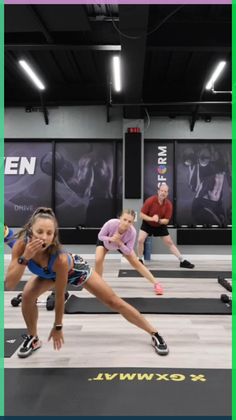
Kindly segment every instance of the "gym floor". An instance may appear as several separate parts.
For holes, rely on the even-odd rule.
[[[47,337],[54,320],[54,312],[46,311],[45,302],[39,303],[39,335],[43,342],[42,348],[26,359],[19,359],[16,353],[5,359],[6,377],[6,415],[32,415],[22,404],[22,391],[27,402],[29,389],[19,391],[11,378],[15,369],[20,384],[24,375],[30,375],[29,387],[37,382],[38,375],[44,374],[45,379],[52,376],[52,371],[62,373],[62,368],[66,369],[64,385],[79,388],[81,377],[75,376],[77,369],[87,369],[89,373],[86,382],[105,372],[168,372],[174,374],[190,374],[214,373],[218,389],[207,390],[209,394],[216,392],[212,399],[216,401],[213,405],[209,396],[205,409],[191,408],[191,394],[185,410],[179,401],[178,409],[163,406],[161,415],[176,415],[192,415],[208,415],[230,415],[231,333],[231,315],[175,315],[151,314],[145,315],[152,324],[156,326],[169,345],[170,353],[165,357],[158,356],[150,344],[150,338],[146,333],[130,324],[118,314],[82,314],[64,315],[64,328],[65,344],[59,352],[53,351],[51,342],[47,343]],[[231,270],[231,262],[227,260],[196,261],[195,271],[216,271],[216,278],[159,278],[164,288],[164,295],[155,299],[178,298],[219,298],[222,293],[227,293],[217,281],[218,272]],[[119,269],[131,269],[129,265],[118,260],[105,260],[104,278],[121,297],[136,297],[151,298],[155,297],[150,283],[146,279],[135,277],[118,278]],[[20,307],[12,307],[10,301],[19,292],[5,292],[5,329],[25,329]],[[94,415],[92,408],[82,409],[83,404],[72,405],[68,411],[59,411],[58,405],[47,409],[39,397],[34,396],[39,403],[34,415],[87,415]],[[96,407],[95,415],[136,415],[132,409],[132,393],[129,389],[130,396],[129,403],[118,409],[114,403],[112,409],[104,410],[104,404],[100,400],[100,405]],[[152,269],[180,271],[175,261],[152,261],[146,264]],[[85,290],[78,293],[75,289],[72,293],[84,298],[93,297]],[[152,407],[148,404],[139,415],[152,415]],[[12,405],[12,392],[19,400],[14,409]],[[217,393],[221,394],[221,411],[217,408]],[[162,385],[163,399],[170,399]],[[196,390],[189,391],[190,387],[184,394],[191,392],[196,402]],[[222,374],[226,380],[226,384],[217,376]],[[27,280],[31,274],[26,272],[23,280]],[[125,386],[123,382],[123,390],[119,387],[118,394],[124,392]],[[44,294],[40,300],[45,301],[48,294]],[[5,269],[10,261],[5,258]],[[151,388],[155,392],[156,382]],[[91,265],[94,266],[94,260],[90,260]],[[45,385],[41,378],[41,386]],[[181,388],[181,381],[177,386]]]

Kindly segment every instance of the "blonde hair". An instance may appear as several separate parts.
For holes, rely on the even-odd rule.
[[[54,223],[55,229],[53,241],[52,243],[47,250],[50,255],[55,253],[59,251],[61,249],[61,245],[59,240],[58,229],[58,223],[55,214],[51,208],[43,207],[38,207],[34,212],[28,221],[11,239],[15,237],[17,239],[21,238],[26,239],[27,236],[31,237],[32,233],[32,227],[39,218],[44,219],[49,219],[53,221]]]
[[[124,213],[125,215],[125,213],[130,215],[134,218],[132,219],[135,219],[136,213],[133,209],[123,209],[120,215],[120,218]]]

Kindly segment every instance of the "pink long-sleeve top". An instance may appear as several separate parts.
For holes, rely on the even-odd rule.
[[[123,254],[128,255],[133,251],[136,237],[136,231],[134,227],[135,226],[130,226],[128,230],[123,233],[120,238],[123,243],[122,247],[117,244],[109,241],[109,238],[113,236],[114,234],[118,232],[118,228],[120,223],[120,219],[111,219],[105,223],[101,229],[98,235],[98,239],[103,242],[106,249],[109,250],[120,250]]]

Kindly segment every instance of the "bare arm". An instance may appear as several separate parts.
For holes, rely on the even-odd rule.
[[[169,219],[163,218],[164,219],[159,219],[159,223],[162,225],[167,225],[169,223]]]
[[[14,290],[15,287],[18,283],[23,275],[26,268],[26,266],[24,265],[20,265],[18,262],[18,258],[24,254],[25,246],[26,246],[24,242],[22,240],[18,240],[15,245],[12,251],[12,255],[10,264],[9,264],[5,278],[5,283],[7,290]]]
[[[158,215],[150,216],[147,215],[141,212],[140,213],[140,218],[145,221],[150,222],[148,221],[157,222],[159,221],[159,217]]]
[[[54,265],[54,271],[56,272],[55,291],[55,325],[62,324],[62,322],[64,311],[64,307],[65,299],[64,297],[68,280],[68,270],[69,272],[68,258],[67,254],[63,254],[59,255]]]
[[[108,240],[110,240],[109,231],[109,221],[105,223],[101,229],[98,235],[98,239],[101,241]]]
[[[53,326],[50,332],[48,340],[53,339],[53,345],[55,350],[59,350],[64,342],[63,330],[57,330],[55,326],[58,325],[62,325],[63,316],[64,312],[64,306],[65,300],[64,298],[66,287],[68,280],[68,273],[69,267],[68,262],[68,258],[67,254],[61,254],[57,259],[54,265],[53,270],[56,274],[55,289],[55,321]]]
[[[18,259],[21,255],[27,260],[29,260],[41,249],[43,241],[39,239],[35,239],[26,244],[21,238],[15,244],[12,251],[12,258],[9,266],[7,272],[5,279],[6,287],[9,290],[13,290],[20,280],[24,273],[26,266],[18,263]]]

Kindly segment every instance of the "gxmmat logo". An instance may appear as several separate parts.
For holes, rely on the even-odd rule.
[[[167,146],[158,146],[158,150],[157,169],[157,184],[159,188],[162,183],[167,181]]]
[[[36,157],[26,158],[28,157],[4,157],[4,174],[7,175],[23,175],[27,174],[30,175],[34,175],[36,166]]]
[[[171,373],[173,374],[165,373],[140,373],[98,373],[96,377],[87,379],[90,381],[164,381],[180,382],[183,381],[204,382],[208,381],[207,380],[204,374],[198,373],[185,375],[181,373]]]

